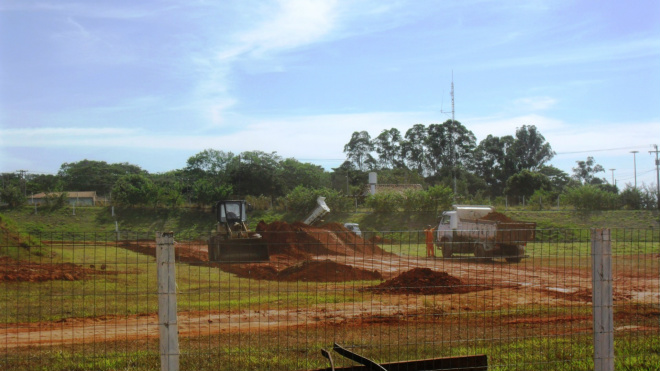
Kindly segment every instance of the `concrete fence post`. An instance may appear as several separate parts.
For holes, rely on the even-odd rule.
[[[175,263],[174,236],[173,232],[164,233],[156,232],[156,251],[157,271],[158,293],[158,319],[160,339],[160,349],[161,371],[179,371],[179,354],[178,331],[176,294]]]
[[[594,369],[598,371],[614,371],[614,348],[613,337],[614,333],[613,324],[613,299],[612,280],[611,257],[611,235],[609,229],[591,229],[591,236],[592,262],[592,280],[593,290],[592,294],[593,316],[594,362]]]

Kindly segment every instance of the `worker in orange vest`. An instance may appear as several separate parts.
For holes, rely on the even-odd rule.
[[[433,234],[435,230],[431,225],[427,225],[427,229],[424,230],[426,238],[426,247],[427,257],[435,257],[434,248],[434,238]]]

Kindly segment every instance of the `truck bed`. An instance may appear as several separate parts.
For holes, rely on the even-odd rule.
[[[498,244],[513,245],[523,244],[534,240],[535,236],[536,223],[530,222],[520,222],[516,221],[508,222],[493,221],[480,219],[460,219],[460,229],[459,234],[475,239],[493,242]]]

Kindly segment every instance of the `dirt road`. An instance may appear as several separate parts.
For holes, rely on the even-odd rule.
[[[317,261],[329,259],[338,263],[373,271],[378,270],[386,280],[414,268],[429,268],[447,273],[462,280],[465,284],[486,286],[490,289],[464,294],[436,295],[380,295],[364,292],[361,302],[326,304],[306,308],[246,310],[238,312],[183,312],[178,315],[179,332],[181,337],[191,337],[238,331],[256,331],[295,326],[327,325],[354,320],[368,316],[404,316],[422,311],[437,310],[445,314],[475,311],[495,311],[522,305],[588,306],[590,301],[591,271],[568,268],[549,268],[534,266],[532,260],[518,264],[452,259],[448,260],[389,256],[385,259],[374,257],[351,257],[330,255],[316,257]],[[0,324],[0,348],[8,351],[13,348],[31,345],[48,345],[119,341],[158,336],[158,321],[157,314],[115,317],[73,318],[57,322]],[[655,275],[617,275],[614,281],[615,302],[660,303],[660,282]]]

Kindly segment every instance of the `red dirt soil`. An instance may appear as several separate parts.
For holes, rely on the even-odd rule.
[[[116,274],[119,272],[111,271],[106,271],[105,267],[101,266],[101,271],[94,268],[85,268],[79,265],[70,263],[51,264],[49,263],[36,263],[20,261],[5,256],[0,258],[0,282],[40,282],[56,280],[74,281],[88,278],[88,276],[102,274]]]
[[[268,224],[262,221],[257,226],[256,231],[262,235],[263,239],[268,245],[270,255],[282,255],[299,260],[307,260],[313,256],[324,255],[358,256],[371,255],[387,256],[391,255],[372,242],[365,240],[338,223],[329,223],[319,227],[310,226],[301,222],[289,223],[278,221]]]
[[[481,220],[485,220],[501,222],[514,222],[514,220],[503,214],[498,212],[494,211],[479,219]]]
[[[489,288],[482,286],[470,286],[466,285],[458,278],[452,276],[445,272],[437,272],[429,268],[415,268],[399,275],[376,286],[372,286],[365,289],[380,294],[420,294],[425,295],[442,294],[465,293],[484,290]]]
[[[382,275],[377,271],[371,271],[350,266],[328,260],[320,261],[307,260],[279,271],[269,265],[261,265],[257,264],[247,265],[228,265],[221,267],[226,271],[235,274],[240,277],[262,280],[266,280],[292,282],[297,281],[320,282],[339,282],[365,280],[383,280]]]

